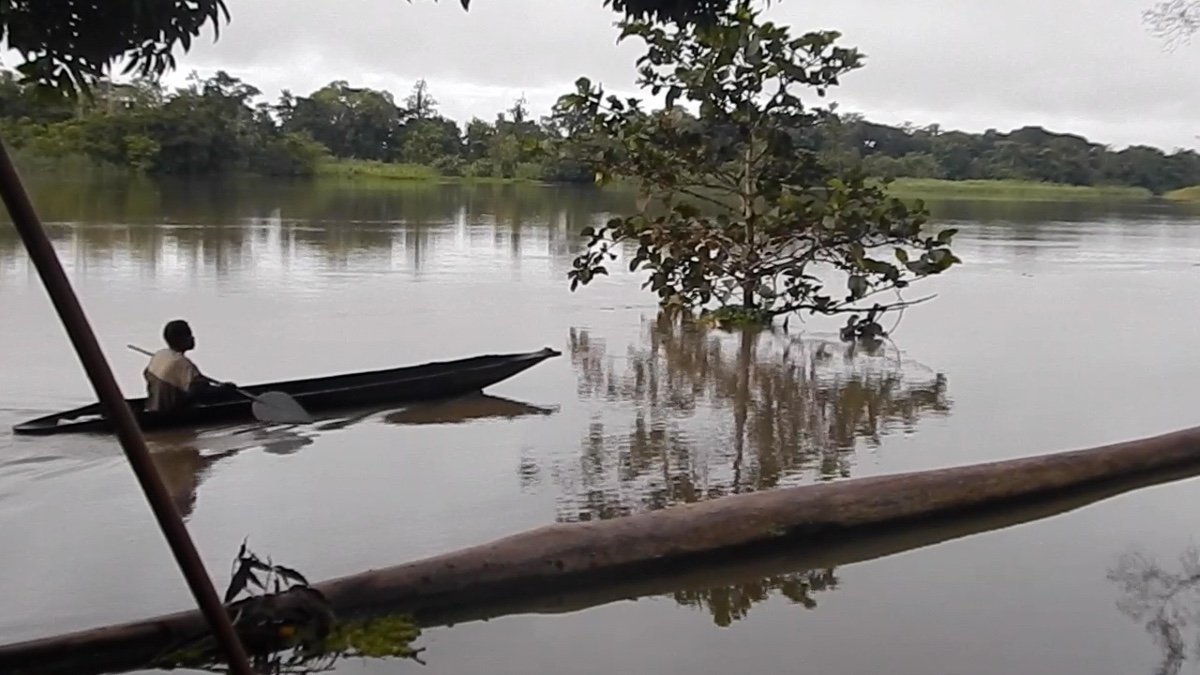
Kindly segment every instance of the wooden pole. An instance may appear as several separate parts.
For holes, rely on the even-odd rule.
[[[27,193],[5,144],[0,140],[0,195],[58,314],[108,418],[115,428],[119,441],[158,523],[195,599],[220,643],[232,672],[238,675],[254,675],[245,651],[179,514],[154,465],[135,417],[124,397]]]

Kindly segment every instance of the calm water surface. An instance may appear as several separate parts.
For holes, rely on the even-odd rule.
[[[483,354],[557,348],[562,355],[489,390],[490,398],[390,411],[288,432],[245,426],[150,436],[161,469],[220,587],[244,536],[255,550],[320,579],[449,551],[551,522],[605,518],[737,492],[1031,455],[1159,433],[1199,423],[1200,218],[1156,207],[974,204],[940,205],[935,213],[963,228],[957,251],[967,264],[922,288],[940,296],[905,315],[891,350],[854,354],[832,339],[831,324],[811,321],[787,334],[734,335],[688,331],[656,320],[654,304],[627,275],[572,295],[564,282],[579,228],[627,205],[622,195],[533,188],[352,189],[268,183],[172,186],[45,182],[35,187],[53,238],[126,392],[140,393],[143,358],[123,348],[128,342],[154,348],[164,321],[185,316],[198,332],[197,361],[208,374],[245,384]],[[912,673],[1155,673],[1175,642],[1144,627],[1160,606],[1136,583],[1152,560],[1167,573],[1194,574],[1182,561],[1200,528],[1200,481],[1183,479],[1008,527],[980,523],[808,556],[782,556],[619,592],[586,594],[489,620],[426,629],[419,641],[425,661],[345,661],[346,673]],[[13,438],[8,428],[24,419],[88,402],[91,390],[13,233],[0,228],[0,641],[9,642],[185,609],[191,600],[116,443],[97,437]],[[1166,607],[1190,656],[1200,598],[1187,587]]]

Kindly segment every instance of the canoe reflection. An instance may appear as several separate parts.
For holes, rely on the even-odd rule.
[[[246,451],[259,450],[276,455],[291,455],[314,443],[322,432],[342,430],[372,418],[393,425],[411,425],[458,424],[493,419],[514,419],[527,416],[554,414],[559,408],[535,405],[505,398],[479,394],[465,397],[398,408],[392,407],[357,412],[345,417],[338,417],[314,426],[292,425],[246,425],[210,433],[183,431],[147,435],[147,442],[156,466],[181,514],[186,518],[194,512],[198,489],[214,464]]]

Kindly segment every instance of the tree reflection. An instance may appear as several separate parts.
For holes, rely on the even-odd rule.
[[[921,417],[949,413],[946,378],[885,349],[874,353],[838,342],[795,338],[772,331],[727,333],[660,318],[645,323],[642,339],[623,355],[611,355],[603,342],[584,329],[572,330],[568,348],[577,373],[580,398],[598,401],[577,462],[558,462],[550,471],[560,489],[557,517],[561,522],[604,519],[732,494],[850,476],[858,447],[878,447],[887,433],[911,431]],[[725,586],[671,592],[675,602],[708,611],[717,625],[726,626],[746,617],[752,607],[776,594],[808,609],[816,608],[815,595],[838,586],[834,567],[792,572]]]
[[[729,627],[733,622],[746,618],[753,606],[766,600],[773,594],[777,594],[807,609],[815,609],[817,604],[813,596],[818,592],[835,589],[839,583],[834,569],[809,570],[761,579],[756,582],[704,590],[675,591],[671,596],[678,604],[706,610],[712,615],[714,623],[722,627]]]
[[[150,278],[186,271],[191,276],[214,272],[223,278],[238,274],[286,273],[292,269],[317,267],[360,272],[404,267],[416,274],[445,257],[446,249],[464,246],[507,258],[515,267],[528,257],[568,260],[577,244],[576,233],[606,211],[621,209],[630,196],[602,191],[534,186],[420,183],[399,185],[333,181],[300,182],[256,179],[236,180],[87,181],[67,184],[58,179],[32,177],[30,184],[53,240],[65,247],[77,273],[86,274],[89,266],[133,269]],[[0,273],[25,257],[12,228],[0,228]]]
[[[1118,608],[1133,619],[1142,623],[1162,653],[1162,658],[1154,671],[1156,675],[1177,675],[1189,657],[1200,658],[1200,632],[1190,636],[1200,619],[1200,552],[1192,545],[1180,556],[1178,571],[1165,569],[1142,551],[1130,551],[1120,557],[1107,576],[1120,588],[1122,596],[1117,603]]]
[[[817,340],[799,340],[771,332],[724,334],[659,318],[647,324],[644,345],[631,347],[624,358],[615,358],[586,330],[572,330],[569,347],[581,397],[606,402],[593,416],[578,465],[554,467],[563,492],[558,517],[565,521],[597,519],[815,479],[826,480],[849,476],[858,445],[879,446],[884,435],[897,430],[910,431],[922,415],[945,415],[950,409],[945,377],[886,353],[873,355],[839,343]]]

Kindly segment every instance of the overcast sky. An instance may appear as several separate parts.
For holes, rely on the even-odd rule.
[[[1165,148],[1200,146],[1200,39],[1171,52],[1144,28],[1140,14],[1153,0],[777,0],[767,14],[797,30],[836,29],[867,55],[866,67],[848,76],[833,98],[843,107],[881,122],[941,123],[943,127],[979,131],[992,127],[1007,130],[1029,123],[1080,134],[1117,147],[1141,142]],[[633,61],[642,51],[636,40],[616,45],[615,16],[597,0],[474,0],[468,13],[454,0],[227,0],[233,18],[216,43],[204,38],[180,62],[180,70],[167,81],[178,84],[191,69],[205,76],[220,68],[253,83],[273,99],[283,87],[303,95],[334,79],[390,90],[401,100],[416,78],[426,78],[445,115],[463,121],[474,114],[489,119],[523,93],[539,115],[582,74],[615,89],[633,91]]]

